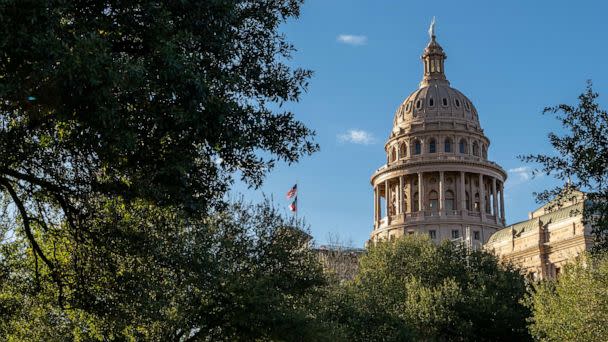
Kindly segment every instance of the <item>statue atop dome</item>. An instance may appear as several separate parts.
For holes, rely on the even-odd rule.
[[[428,31],[430,39],[433,40],[435,37],[435,16],[433,16],[430,26]]]

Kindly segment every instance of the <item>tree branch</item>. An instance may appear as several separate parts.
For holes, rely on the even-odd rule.
[[[36,240],[31,229],[31,220],[23,203],[20,199],[9,181],[5,178],[0,178],[0,184],[7,190],[18,209],[23,223],[23,227],[27,238],[35,254],[39,256],[47,266],[49,269],[52,277],[58,286],[59,292],[58,300],[60,307],[63,307],[63,286],[61,280],[54,264],[46,257]]]

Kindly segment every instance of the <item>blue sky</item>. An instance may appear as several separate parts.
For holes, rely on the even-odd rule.
[[[275,204],[288,208],[285,194],[297,179],[299,188],[300,216],[305,218],[316,241],[323,245],[331,233],[356,246],[362,247],[372,230],[373,192],[369,181],[372,173],[385,162],[384,144],[390,131],[396,107],[417,87],[422,75],[421,53],[428,40],[427,30],[432,17],[436,16],[436,38],[447,54],[446,74],[452,86],[467,95],[477,107],[482,127],[491,141],[488,157],[502,166],[509,174],[505,193],[507,222],[512,223],[526,219],[528,213],[538,206],[531,194],[554,184],[550,177],[531,178],[531,166],[518,161],[517,155],[532,153],[552,153],[546,133],[560,130],[558,122],[549,115],[541,115],[543,107],[563,103],[575,104],[588,79],[592,79],[602,105],[608,107],[607,19],[608,3],[587,1],[405,1],[309,0],[304,4],[300,18],[283,26],[283,31],[298,50],[290,63],[315,71],[309,87],[299,103],[286,105],[299,119],[316,131],[321,151],[293,165],[280,164],[270,173],[261,189],[251,190],[238,183],[234,190],[252,201],[260,201],[263,193],[274,198]]]

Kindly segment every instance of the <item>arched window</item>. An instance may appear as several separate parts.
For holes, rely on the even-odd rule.
[[[459,145],[459,151],[461,154],[465,154],[466,152],[466,143],[465,139],[461,139]]]
[[[421,109],[422,105],[422,103],[420,99],[416,101],[416,109]]]
[[[429,107],[433,107],[434,105],[434,100],[433,98],[429,98]]]
[[[403,158],[407,157],[407,146],[405,142],[402,142],[399,146],[399,158]]]
[[[402,211],[405,212],[407,211],[408,205],[408,198],[406,189],[404,187],[403,192],[403,206]]]
[[[418,155],[421,154],[421,142],[418,140],[417,139],[414,143],[414,149],[413,153],[414,155]]]
[[[476,193],[475,196],[474,205],[474,209],[476,212],[480,212],[480,197],[479,193]]]
[[[393,147],[391,148],[390,157],[390,162],[394,162],[396,160],[397,156],[397,151],[395,147]]]
[[[446,138],[444,142],[444,152],[449,153],[453,152],[452,151],[451,146],[452,144],[451,139],[447,138]]]
[[[413,198],[412,206],[413,208],[412,212],[416,212],[420,210],[419,205],[419,196],[418,192],[415,192]]]
[[[485,159],[487,159],[487,149],[485,145],[482,145],[482,157]]]
[[[479,156],[479,146],[477,142],[475,141],[473,144],[473,155],[475,156]]]
[[[446,107],[448,106],[448,102],[447,98],[443,98],[442,101],[443,106],[447,106]]]
[[[438,193],[435,191],[433,190],[429,192],[429,209],[432,211],[438,211],[439,209]]]
[[[411,108],[412,102],[410,101],[408,101],[406,105],[406,109],[405,107],[406,112],[409,112]]]
[[[429,142],[429,153],[435,153],[436,151],[436,141],[433,137]]]
[[[447,190],[445,194],[445,201],[444,199],[445,205],[445,210],[453,210],[455,209],[454,202],[454,194],[451,190]]]
[[[470,195],[469,193],[465,191],[466,208],[466,210],[471,210],[471,200]]]

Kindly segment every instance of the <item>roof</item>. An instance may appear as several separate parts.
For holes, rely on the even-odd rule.
[[[543,225],[557,222],[565,220],[573,216],[578,212],[583,211],[583,202],[580,202],[573,205],[567,206],[532,219],[516,223],[498,231],[491,235],[488,241],[488,244],[496,243],[498,242],[507,240],[511,238],[511,233],[515,238],[525,233],[538,230],[538,221],[540,220]]]
[[[439,119],[450,122],[455,119],[467,122],[479,128],[479,121],[476,110],[470,99],[456,89],[451,87],[445,75],[445,69],[444,62],[447,57],[433,35],[432,41],[426,47],[422,56],[424,66],[423,70],[424,74],[419,88],[410,94],[396,110],[393,126],[393,132],[410,131],[412,123],[421,123],[426,121]]]

